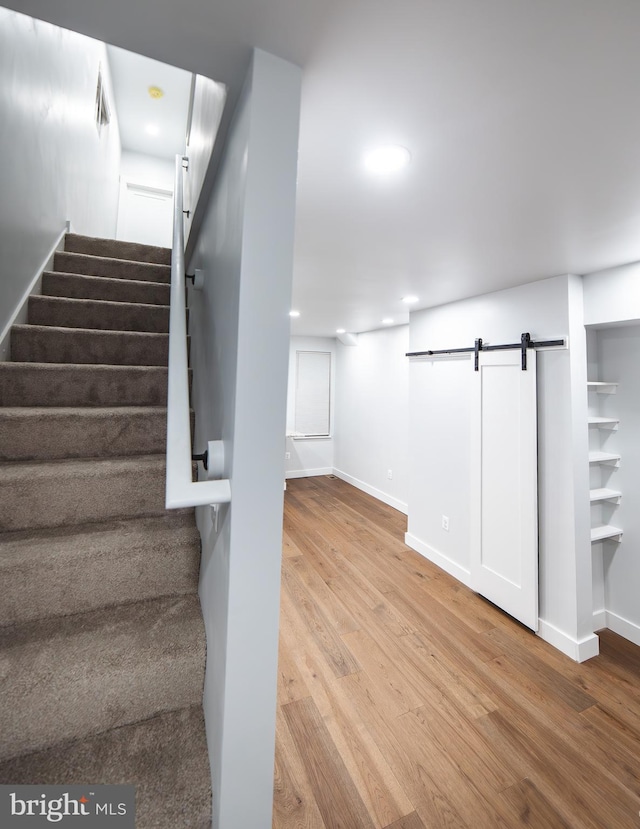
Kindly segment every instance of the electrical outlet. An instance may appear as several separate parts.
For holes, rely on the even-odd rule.
[[[448,532],[449,530],[449,517],[445,515],[442,515],[442,529]]]
[[[289,452],[285,452],[285,460],[289,460],[291,457],[291,453]]]
[[[390,481],[393,477],[393,474],[391,469],[388,469],[387,473],[387,477]]]

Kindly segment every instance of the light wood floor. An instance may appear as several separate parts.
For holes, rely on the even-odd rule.
[[[274,820],[274,829],[446,829],[450,827],[562,829],[640,828],[640,649],[607,631],[601,638],[601,656],[579,666],[403,545],[406,517],[335,478],[290,479],[286,496]]]

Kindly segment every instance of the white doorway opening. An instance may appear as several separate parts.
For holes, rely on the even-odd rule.
[[[141,184],[122,179],[121,184],[117,228],[117,239],[164,247],[172,247],[172,219],[173,195],[172,191]]]

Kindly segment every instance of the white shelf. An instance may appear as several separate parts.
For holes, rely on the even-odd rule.
[[[615,509],[622,496],[621,491],[600,486],[590,490],[590,503],[596,506],[604,502],[610,502],[609,507]],[[613,525],[607,524],[591,527],[591,543],[597,543],[609,539],[619,543],[623,533],[621,529]],[[589,452],[589,464],[606,464],[617,467],[621,464],[619,454],[598,449]],[[614,417],[606,417],[595,415],[588,417],[588,426],[612,431],[618,429],[619,419]],[[588,389],[600,394],[611,394],[616,393],[618,384],[604,381],[588,381]]]
[[[617,389],[618,383],[614,382],[594,381],[587,381],[587,387],[594,390],[598,393],[607,393],[612,394],[616,393]]]
[[[620,460],[620,455],[612,453],[601,451],[590,451],[589,454],[589,463],[601,463],[616,462],[617,465]]]
[[[611,525],[602,525],[591,529],[591,542],[597,542],[605,539],[616,538],[620,539],[623,533],[621,529]]]
[[[620,499],[623,494],[619,491],[607,488],[597,488],[590,490],[590,503],[613,499]]]
[[[613,427],[617,428],[619,422],[618,418],[603,417],[595,416],[593,417],[589,417],[588,420],[589,425],[593,425],[599,427]]]

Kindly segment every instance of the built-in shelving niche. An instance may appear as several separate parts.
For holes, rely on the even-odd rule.
[[[620,466],[621,455],[606,448],[607,433],[619,429],[619,418],[593,413],[588,416],[589,427],[594,429],[600,437],[596,440],[597,448],[593,447],[594,440],[590,441],[592,447],[589,452],[589,464],[594,467],[599,467],[600,471],[595,472],[599,485],[590,489],[590,503],[599,512],[599,519],[592,515],[591,543],[601,542],[608,539],[619,542],[623,533],[622,528],[601,519],[603,515],[613,516],[622,496],[622,492],[607,486],[611,473],[611,469]],[[605,381],[588,381],[588,390],[599,395],[616,393],[618,384]],[[590,405],[590,411],[593,412],[594,405]],[[592,471],[592,483],[594,475]]]
[[[640,467],[640,385],[637,380],[640,355],[640,318],[628,321],[624,320],[586,325],[586,346],[588,389],[584,391],[588,406],[584,416],[590,457],[588,466],[591,540],[590,546],[593,624],[592,631],[608,629],[640,647],[640,495],[640,478],[636,472]]]
[[[617,471],[621,463],[621,454],[616,451],[617,441],[613,436],[618,430],[620,425],[612,398],[618,391],[618,383],[599,380],[588,381],[588,409],[591,527],[590,536],[593,555],[594,579],[594,631],[608,626],[608,616],[606,608],[603,555],[614,555],[624,534],[616,519],[617,509],[622,497],[622,491],[616,487]]]

